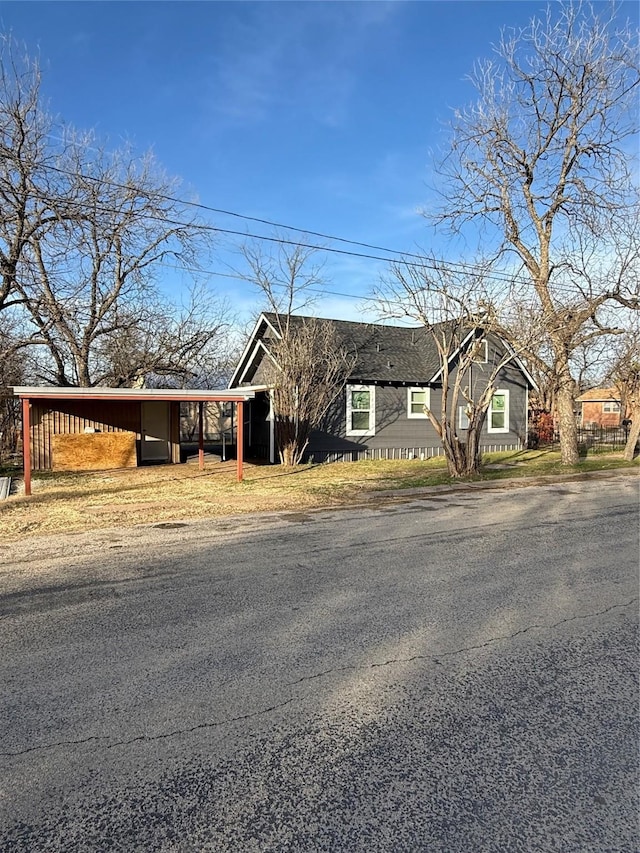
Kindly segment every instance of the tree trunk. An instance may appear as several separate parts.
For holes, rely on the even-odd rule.
[[[638,404],[633,406],[631,410],[631,415],[632,421],[626,445],[623,454],[623,459],[627,461],[633,461],[636,445],[640,437],[640,401]]]
[[[281,464],[286,467],[291,467],[300,464],[309,440],[309,425],[305,423],[296,423],[293,418],[282,416],[276,419],[275,430],[275,439]]]
[[[479,448],[481,431],[485,419],[486,409],[472,417],[466,432],[465,441],[461,441],[458,437],[454,423],[443,421],[443,426],[430,414],[430,420],[441,440],[447,464],[449,475],[454,478],[472,477],[479,475],[480,465],[480,455]]]
[[[468,436],[466,443],[462,442],[455,436],[449,437],[448,435],[443,441],[443,446],[447,463],[449,476],[457,479],[465,477],[476,476],[479,472],[479,454],[477,449],[478,443],[478,436]]]
[[[447,462],[449,476],[457,479],[465,476],[466,468],[466,461],[464,457],[464,448],[456,438],[446,446],[445,444],[445,454]]]
[[[467,476],[475,476],[479,474],[480,464],[480,454],[479,450],[480,434],[484,417],[481,423],[477,426],[472,423],[469,424],[469,428],[467,432],[466,445],[466,468],[465,472]]]
[[[576,465],[579,461],[578,441],[576,420],[574,411],[575,391],[575,384],[570,372],[569,366],[566,364],[561,367],[555,366],[559,382],[556,400],[559,424],[561,460],[563,465]]]
[[[285,467],[293,467],[295,463],[294,459],[295,457],[295,447],[292,443],[288,443],[279,448],[279,453],[281,464]]]

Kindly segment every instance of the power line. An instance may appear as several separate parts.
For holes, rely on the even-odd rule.
[[[163,268],[203,275],[221,277],[245,282],[249,284],[255,284],[250,277],[236,273],[227,273],[217,270],[211,270],[203,268],[173,265],[159,260],[156,265],[163,267]],[[313,293],[323,296],[333,296],[367,302],[379,303],[386,298],[378,296],[369,296],[332,290],[324,288],[306,287],[303,292]],[[283,284],[273,283],[272,286],[279,289],[286,289],[287,285]]]
[[[159,262],[158,265],[168,269],[179,271],[191,272],[243,281],[250,284],[252,283],[251,279],[243,275],[211,270],[167,264],[166,262]],[[360,301],[379,302],[378,297],[372,296],[366,296],[346,293],[322,288],[306,287],[304,292],[341,297]],[[288,285],[276,283],[272,286],[283,289]]]
[[[422,255],[389,248],[315,231],[277,222],[262,218],[248,215],[178,198],[167,194],[157,193],[157,197],[174,203],[244,220],[266,225],[273,227],[333,241],[344,243],[383,252],[422,259]],[[121,189],[131,189],[126,185],[113,181],[109,181],[81,174],[80,177],[98,182],[102,182]],[[78,173],[51,166],[45,166],[54,171],[76,177]],[[452,262],[461,266],[472,266],[461,262]]]
[[[272,236],[222,228],[209,224],[200,224],[143,212],[136,214],[144,218],[180,228],[195,228],[204,231],[283,245],[295,246],[321,252],[387,263],[395,263],[412,269],[447,270],[457,274],[463,273],[479,279],[508,284],[518,283],[530,287],[532,282],[518,274],[479,271],[472,264],[465,262],[452,262],[437,258],[429,259],[417,254],[325,234],[279,223],[182,199],[163,193],[151,193],[148,195],[182,206],[189,206],[275,227],[332,240],[343,243],[397,255],[395,258],[303,242],[280,236]],[[43,169],[125,190],[131,190],[132,186],[112,180],[100,178],[46,164]],[[123,214],[121,210],[74,199],[71,204],[80,207],[91,207],[99,213]],[[576,288],[560,283],[551,283],[552,289],[574,294]],[[355,297],[369,300],[373,297]],[[419,262],[406,259],[415,257]],[[210,270],[209,274],[221,275]],[[251,278],[244,278],[245,281],[251,282]]]
[[[311,249],[328,253],[379,261],[397,263],[410,267],[429,269],[448,269],[457,273],[462,273],[512,284],[514,277],[506,273],[480,273],[473,264],[466,262],[447,261],[441,258],[433,258],[429,263],[424,255],[386,247],[302,228],[182,199],[164,193],[154,193],[155,197],[181,206],[190,207],[290,231],[381,252],[399,257],[395,258],[351,251],[288,239],[280,236],[270,236],[223,228],[213,225],[188,223],[146,213],[141,214],[146,218],[181,227],[194,227],[201,230]],[[130,190],[132,186],[113,181],[67,170],[47,164],[43,168],[73,177],[77,177],[121,189]],[[104,207],[97,207],[99,211],[117,213],[115,209]],[[81,201],[73,201],[76,206],[90,206]],[[414,258],[421,262],[414,264],[406,258]]]

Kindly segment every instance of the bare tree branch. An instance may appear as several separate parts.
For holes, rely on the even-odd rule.
[[[391,264],[390,273],[382,282],[377,293],[380,314],[389,318],[406,318],[420,323],[432,339],[437,350],[440,368],[438,380],[442,390],[440,413],[425,407],[425,412],[441,441],[451,477],[473,476],[478,473],[480,462],[480,435],[500,377],[506,367],[529,342],[525,337],[510,347],[501,337],[503,329],[492,290],[481,274],[481,264],[474,276],[454,273],[431,258],[429,264],[417,265],[402,262]],[[488,364],[480,366],[479,353],[485,344],[492,355]],[[464,401],[465,428],[461,429],[459,414],[460,401]]]
[[[207,233],[176,198],[179,185],[164,174],[150,154],[139,158],[128,146],[107,153],[93,133],[81,134],[51,119],[41,104],[39,65],[21,54],[14,42],[5,38],[0,55],[0,312],[10,315],[14,328],[22,330],[24,344],[48,350],[48,360],[38,353],[40,376],[55,384],[89,386],[104,382],[120,384],[169,375],[173,381],[186,382],[195,374],[197,363],[207,361],[219,344],[211,343],[226,322],[226,309],[207,293],[205,310],[192,308],[186,313],[159,293],[160,264],[170,258],[179,267],[197,268],[197,257],[208,248]]]
[[[470,78],[478,94],[477,103],[456,112],[451,128],[451,149],[441,166],[443,206],[432,220],[456,233],[468,233],[468,224],[485,226],[480,238],[499,253],[515,253],[522,263],[541,311],[549,352],[559,416],[562,457],[567,464],[578,460],[576,424],[573,412],[576,384],[572,375],[572,352],[600,332],[609,335],[608,324],[599,324],[598,315],[613,304],[640,309],[638,228],[639,199],[633,172],[634,151],[637,147],[638,35],[630,27],[621,25],[615,6],[595,7],[580,2],[550,3],[545,19],[534,18],[524,31],[505,31],[492,59],[477,64]]]
[[[268,254],[257,244],[246,244],[240,248],[249,271],[245,276],[251,281],[266,301],[279,339],[270,342],[270,351],[273,359],[266,371],[266,380],[269,385],[275,423],[275,437],[281,464],[294,465],[301,463],[312,429],[318,427],[337,396],[341,394],[355,362],[355,354],[349,352],[341,345],[332,326],[326,322],[295,315],[313,302],[316,290],[322,283],[322,265],[316,261],[318,251],[301,246],[281,243],[274,254]]]

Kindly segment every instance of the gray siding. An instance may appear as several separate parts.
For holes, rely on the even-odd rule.
[[[273,379],[273,366],[266,357],[262,357],[257,367],[257,368],[251,377],[251,382],[248,384],[261,385],[265,385],[270,383]]]
[[[421,454],[430,455],[441,446],[431,422],[426,419],[408,419],[407,414],[407,388],[394,386],[375,386],[375,409],[376,431],[374,436],[346,436],[346,390],[336,402],[322,429],[313,431],[307,453],[317,461],[333,457],[357,458],[361,455],[379,456],[381,450],[394,449],[403,450],[405,455],[412,453],[417,456]],[[432,389],[432,406],[434,395],[438,396],[438,389]]]
[[[376,431],[374,436],[346,436],[346,391],[337,402],[322,428],[312,433],[306,457],[319,461],[339,459],[376,458],[406,458],[441,455],[442,449],[440,440],[428,418],[408,418],[407,387],[377,385],[375,392],[376,399],[375,412]],[[509,390],[509,432],[490,432],[487,417],[481,433],[481,449],[485,451],[514,450],[526,446],[527,412],[527,382],[516,365],[508,365],[499,372],[495,388]],[[475,376],[470,376],[475,392],[486,385],[487,366],[474,365]],[[442,389],[437,387],[430,390],[431,408],[438,417],[441,411]]]
[[[317,462],[336,459],[429,457],[442,454],[441,442],[429,420],[425,418],[409,418],[407,408],[407,384],[394,378],[384,382],[368,382],[361,379],[361,384],[375,385],[375,436],[347,436],[346,423],[346,390],[337,400],[320,428],[312,432],[306,456]],[[488,416],[481,434],[481,449],[486,451],[518,449],[526,445],[528,394],[528,382],[518,364],[510,363],[500,370],[494,387],[509,391],[509,430],[505,432],[490,432]],[[488,364],[473,364],[462,386],[473,388],[473,395],[476,399],[485,387],[493,365],[499,362],[503,354],[502,342],[489,339]],[[250,451],[256,455],[266,457],[268,450],[268,425],[266,421],[267,410],[256,405],[251,407]],[[245,381],[257,384],[267,384],[269,379],[268,360],[257,353]],[[442,389],[436,386],[430,389],[431,409],[440,417]],[[465,404],[462,398],[455,406],[457,419],[459,405]],[[367,375],[363,369],[359,375]],[[416,381],[415,388],[422,384]]]

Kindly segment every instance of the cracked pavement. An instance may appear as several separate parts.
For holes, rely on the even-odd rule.
[[[0,702],[0,851],[431,851],[638,851],[638,655],[639,485],[637,477],[603,477],[577,483],[391,497],[365,507],[135,527],[27,540],[0,546]]]

